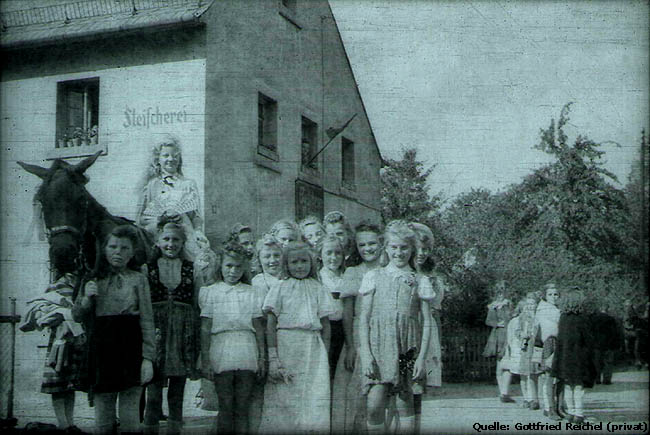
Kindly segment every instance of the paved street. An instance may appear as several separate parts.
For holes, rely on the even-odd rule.
[[[532,423],[553,424],[553,421],[544,417],[541,411],[532,411],[521,407],[522,400],[518,384],[513,387],[513,396],[518,403],[512,404],[501,403],[496,397],[496,386],[485,384],[447,384],[436,392],[427,395],[423,402],[421,433],[478,433],[474,428],[475,424],[487,427],[496,423],[507,426],[508,430],[497,430],[485,429],[480,433],[515,433],[519,432],[536,433],[544,432],[530,426],[530,430],[519,431],[514,428],[516,423],[527,424]],[[593,424],[602,423],[603,430],[581,431],[581,433],[613,433],[608,430],[608,424],[629,424],[645,422],[647,433],[648,415],[648,371],[628,371],[615,373],[612,385],[597,385],[585,394],[585,405],[588,421]],[[36,392],[28,397],[16,397],[15,413],[21,427],[32,421],[54,423],[55,421],[48,395]],[[183,434],[205,433],[211,426],[215,413],[203,411],[194,406],[194,397],[198,389],[198,382],[190,382],[186,391],[184,408],[186,415]],[[84,394],[78,394],[76,407],[77,423],[82,429],[91,431],[93,424],[93,410],[89,408]],[[634,434],[643,432],[636,429],[616,430],[615,433],[623,433]],[[545,431],[549,433],[569,433],[566,427],[566,422],[562,422],[560,431]]]

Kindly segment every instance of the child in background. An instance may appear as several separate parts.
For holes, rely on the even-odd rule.
[[[239,244],[247,254],[250,267],[250,272],[252,278],[260,272],[257,267],[258,263],[255,257],[255,238],[251,227],[237,222],[233,227],[230,234],[230,240]]]
[[[336,368],[344,342],[343,313],[343,306],[340,298],[342,287],[342,276],[344,271],[343,258],[344,253],[339,238],[329,235],[321,242],[320,249],[320,255],[323,265],[319,272],[319,278],[324,288],[331,294],[334,311],[329,317],[331,333],[329,352],[328,353],[330,368],[330,381],[334,380]]]
[[[509,388],[512,374],[521,375],[521,361],[523,340],[521,334],[520,316],[526,305],[527,301],[525,299],[520,301],[512,312],[512,317],[507,324],[506,331],[506,338],[503,357],[499,359],[497,375],[497,379],[501,395],[509,397]],[[524,404],[528,403],[526,384],[522,376],[521,385],[522,392],[524,395]],[[509,399],[501,402],[512,403]]]
[[[325,231],[319,219],[314,216],[310,215],[300,221],[299,226],[302,233],[304,239],[313,249],[317,248],[325,235]]]
[[[282,219],[273,224],[271,228],[270,233],[283,247],[292,242],[296,242],[300,240],[300,231],[297,225],[293,221],[286,219]]]
[[[219,412],[216,425],[218,433],[248,433],[248,412],[256,372],[260,377],[264,377],[264,344],[262,322],[262,295],[249,285],[247,255],[243,248],[230,241],[223,248],[221,254],[221,276],[223,281],[201,289],[200,300],[206,302],[201,308],[201,333],[204,350],[202,354],[203,364],[211,369],[216,392],[219,399]]]
[[[543,371],[539,378],[540,393],[543,399],[544,411],[544,415],[555,420],[561,420],[556,410],[553,389],[554,380],[550,373],[557,336],[559,320],[561,315],[560,311],[556,306],[560,294],[554,283],[547,283],[544,289],[544,298],[539,303],[536,310],[535,321],[537,327],[543,344],[542,367]]]
[[[343,276],[342,291],[340,297],[343,303],[343,320],[345,345],[340,355],[333,385],[332,404],[332,432],[337,434],[342,433],[363,433],[366,429],[366,404],[364,399],[361,395],[361,371],[359,359],[359,318],[361,305],[359,295],[359,289],[364,275],[369,271],[379,267],[383,241],[383,236],[380,226],[364,222],[355,227],[355,242],[357,251],[363,262],[357,266],[347,268]]]
[[[156,353],[154,382],[147,387],[145,415],[145,432],[157,434],[161,417],[163,387],[168,381],[168,395],[169,417],[167,434],[179,434],[182,426],[184,388],[187,377],[194,378],[198,376],[196,365],[199,355],[198,314],[196,310],[198,290],[195,284],[193,263],[183,258],[182,254],[185,241],[185,230],[177,223],[163,221],[159,227],[154,261],[147,265],[156,336]]]
[[[261,272],[252,279],[252,285],[254,289],[265,297],[272,287],[278,284],[282,277],[282,247],[274,237],[266,233],[256,244],[256,256],[260,264]],[[253,388],[250,411],[249,412],[249,431],[252,433],[257,433],[260,426],[264,401],[264,386],[267,378],[259,378]],[[262,320],[263,327],[266,331],[266,319],[265,316]],[[265,347],[265,359],[268,363],[268,349]],[[266,367],[268,374],[268,364],[267,362]]]
[[[575,424],[581,424],[585,420],[583,407],[585,388],[592,388],[597,374],[593,356],[594,342],[599,337],[594,337],[591,330],[591,324],[585,308],[585,297],[583,292],[574,287],[563,299],[560,304],[561,315],[559,321],[556,347],[552,364],[551,375],[564,383],[564,398],[566,402],[569,422]]]
[[[265,387],[264,407],[261,431],[265,433],[300,433],[307,432],[330,433],[330,386],[327,350],[330,332],[328,316],[334,313],[330,295],[316,279],[316,270],[307,243],[297,242],[286,245],[283,255],[283,263],[287,278],[271,288],[266,297],[263,308],[267,315],[267,338],[269,358],[269,379]]]
[[[504,369],[501,365],[501,361],[505,354],[507,327],[511,317],[512,305],[510,300],[507,296],[507,291],[506,282],[502,280],[496,283],[494,291],[494,299],[487,307],[488,310],[485,322],[487,326],[491,327],[491,331],[487,342],[483,352],[483,356],[488,357],[496,357],[497,361],[496,370],[496,377],[500,395],[500,401],[504,403],[512,403],[515,401],[509,396],[510,375],[510,371]]]
[[[538,397],[537,384],[538,376],[541,371],[541,365],[534,360],[534,357],[537,352],[536,347],[536,342],[535,315],[539,297],[538,292],[529,292],[524,299],[525,303],[519,317],[519,335],[522,341],[521,350],[521,363],[519,369],[524,395],[524,407],[532,410],[536,410],[540,409]],[[540,363],[541,361],[541,351],[540,353]]]
[[[121,432],[138,432],[140,428],[138,404],[141,392],[141,385],[150,381],[153,375],[153,361],[155,357],[154,323],[148,282],[146,277],[138,271],[132,261],[138,236],[133,226],[115,226],[102,246],[100,262],[96,277],[85,285],[84,292],[77,300],[73,309],[74,319],[90,325],[88,370],[90,386],[95,399],[95,421],[98,434],[109,434],[113,432],[116,419],[116,404],[118,400]]]
[[[363,394],[367,396],[368,433],[383,433],[385,429],[386,408],[391,395],[396,395],[396,406],[399,416],[397,433],[412,433],[415,427],[413,392],[414,383],[422,380],[425,375],[425,360],[430,338],[432,321],[429,301],[434,300],[435,294],[428,279],[415,272],[416,235],[404,221],[392,221],[387,227],[385,234],[385,250],[389,262],[387,266],[369,272],[364,276],[359,292],[361,296],[360,344],[363,390]]]
[[[333,211],[326,214],[323,220],[323,224],[326,234],[335,236],[339,238],[344,248],[345,255],[344,262],[345,268],[358,265],[360,263],[360,259],[354,248],[354,234],[345,216],[340,211]]]

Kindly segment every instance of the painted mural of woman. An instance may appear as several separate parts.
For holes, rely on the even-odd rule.
[[[180,140],[172,135],[164,135],[155,145],[152,150],[151,158],[145,177],[138,207],[136,223],[147,231],[155,239],[157,225],[162,217],[171,218],[183,227],[186,235],[185,254],[186,258],[193,261],[199,253],[209,247],[209,243],[202,230],[203,220],[200,213],[201,203],[198,188],[195,181],[184,176],[182,170],[182,156]]]

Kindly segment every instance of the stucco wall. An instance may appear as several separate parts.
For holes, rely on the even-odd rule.
[[[134,219],[138,194],[136,186],[148,164],[151,146],[162,133],[174,133],[183,143],[184,172],[196,180],[201,191],[204,183],[204,127],[205,61],[201,59],[148,65],[79,72],[1,82],[0,99],[2,158],[2,189],[0,195],[2,206],[2,233],[0,267],[0,285],[2,289],[0,312],[9,313],[9,295],[17,298],[18,313],[24,315],[27,308],[26,301],[41,294],[48,284],[47,241],[39,241],[32,225],[32,198],[40,181],[37,177],[24,171],[16,164],[18,160],[47,167],[52,163],[44,160],[48,148],[54,148],[54,138],[57,82],[89,77],[100,77],[99,144],[107,144],[108,154],[102,157],[87,171],[90,181],[87,185],[88,191],[113,214]],[[39,391],[43,355],[36,352],[36,346],[46,344],[46,338],[40,333],[25,334],[18,332],[17,337],[16,375],[20,380],[17,400],[21,401],[21,393]],[[124,116],[127,109],[139,114],[150,112],[183,112],[182,120],[161,125],[134,125]]]

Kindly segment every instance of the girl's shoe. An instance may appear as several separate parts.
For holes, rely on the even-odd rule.
[[[575,416],[571,414],[567,414],[567,418],[566,416],[568,423],[569,423],[573,424],[574,422]]]
[[[573,416],[573,420],[572,423],[575,424],[580,424],[584,423],[585,419],[584,416]]]
[[[530,408],[530,405],[532,403],[526,400],[524,400],[522,407],[525,408]]]
[[[539,410],[540,408],[539,402],[537,401],[532,401],[531,403],[530,401],[529,408],[532,410]]]
[[[515,403],[515,400],[510,397],[510,396],[506,394],[502,394],[500,397],[500,401],[504,403]]]
[[[543,415],[555,421],[558,421],[562,419],[557,413],[554,409],[550,409],[552,410],[544,410]]]

